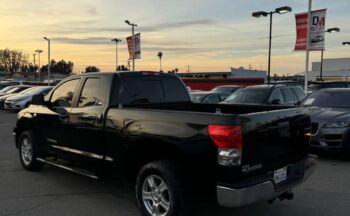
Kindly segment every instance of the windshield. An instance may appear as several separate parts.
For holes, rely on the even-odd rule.
[[[246,103],[263,104],[267,103],[270,93],[270,89],[254,88],[248,88],[246,89],[242,89],[235,92],[228,97],[225,101],[225,102],[232,103]]]
[[[199,93],[190,93],[190,95],[192,102],[196,103],[200,103],[204,98],[207,94]]]
[[[332,92],[320,91],[312,94],[307,98],[304,100],[303,105],[306,106],[331,107],[338,108],[350,108],[350,91],[346,91],[340,92],[342,91]]]

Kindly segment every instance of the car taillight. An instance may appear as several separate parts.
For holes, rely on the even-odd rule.
[[[208,133],[218,149],[218,164],[224,166],[238,166],[241,164],[242,150],[242,131],[240,126],[235,126],[215,125],[208,125]]]

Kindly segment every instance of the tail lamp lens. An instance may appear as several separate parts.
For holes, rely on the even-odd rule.
[[[242,131],[240,126],[234,126],[214,125],[208,125],[208,133],[218,149],[218,164],[224,166],[238,166],[241,164],[242,150]]]

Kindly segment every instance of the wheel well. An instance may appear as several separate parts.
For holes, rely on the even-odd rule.
[[[180,164],[180,162],[185,157],[177,147],[167,145],[159,144],[147,144],[143,143],[142,147],[134,147],[128,148],[127,153],[126,151],[127,156],[126,166],[128,166],[129,173],[128,174],[130,177],[135,178],[142,167],[148,163],[155,161],[174,161]]]

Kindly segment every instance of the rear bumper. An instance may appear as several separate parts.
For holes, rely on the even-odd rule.
[[[239,207],[244,206],[255,203],[261,201],[267,201],[275,198],[288,191],[290,191],[295,187],[299,185],[308,179],[314,171],[316,166],[317,156],[310,156],[303,161],[305,167],[305,171],[302,178],[288,183],[288,186],[283,188],[282,190],[278,190],[275,183],[271,180],[266,181],[251,185],[241,188],[232,188],[230,187],[217,185],[217,201],[219,205],[226,207]]]

